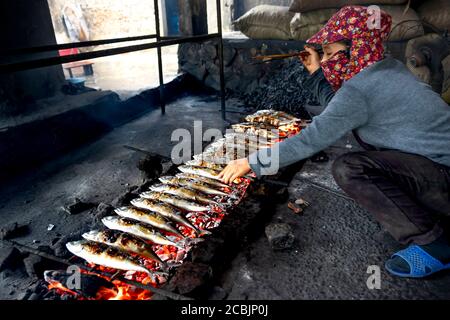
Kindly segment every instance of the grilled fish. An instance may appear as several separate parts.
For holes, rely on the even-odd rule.
[[[197,182],[197,181],[200,182],[205,183],[212,186],[212,187],[219,188],[230,188],[230,186],[224,183],[220,182],[220,180],[213,179],[198,175],[199,174],[185,173],[178,173],[180,174],[176,174],[176,177],[187,179],[191,179]]]
[[[217,180],[219,180],[218,175],[220,171],[208,168],[193,166],[182,165],[177,168],[181,171],[181,172],[186,173],[194,174]]]
[[[212,186],[200,181],[196,181],[188,178],[178,177],[171,177],[165,176],[167,177],[160,177],[159,180],[163,183],[180,186],[185,186],[204,193],[210,195],[218,196],[222,196],[226,197],[230,195],[222,191],[216,189],[212,187]]]
[[[69,251],[75,255],[91,263],[111,268],[122,270],[128,270],[148,273],[148,274],[152,275],[155,273],[145,267],[143,259],[135,257],[128,253],[101,243],[94,242],[86,240],[81,240],[67,243],[66,246]]]
[[[190,200],[206,204],[217,205],[217,202],[199,193],[198,190],[189,189],[189,188],[181,186],[177,186],[166,184],[158,184],[150,187],[150,190],[156,192],[160,192],[177,196]]]
[[[185,163],[185,164],[189,166],[195,166],[208,168],[213,169],[219,171],[221,171],[226,167],[222,165],[209,162],[200,160],[190,160]]]
[[[185,236],[180,233],[176,228],[169,224],[169,221],[165,217],[160,214],[147,210],[142,209],[138,209],[134,207],[123,207],[115,209],[115,212],[120,216],[127,218],[133,219],[150,225],[159,229],[167,231],[177,235],[185,239]]]
[[[174,246],[178,248],[184,249],[183,246],[168,239],[163,235],[155,229],[148,225],[135,220],[130,219],[117,216],[109,216],[102,219],[103,224],[110,229],[114,230],[118,230],[124,232],[132,234],[139,237],[150,241],[156,244],[165,245],[169,245]]]
[[[136,207],[156,212],[161,215],[174,221],[179,223],[192,229],[197,233],[204,233],[191,224],[178,210],[169,204],[147,199],[142,198],[132,199],[131,204]]]
[[[181,209],[189,211],[200,212],[206,211],[210,209],[208,206],[202,205],[192,201],[184,199],[180,197],[174,195],[160,192],[151,191],[147,192],[141,193],[141,197],[148,199],[160,201],[174,206]]]
[[[82,235],[83,238],[90,241],[102,243],[122,250],[132,252],[140,255],[150,259],[156,262],[161,265],[165,269],[167,269],[167,265],[154,253],[150,245],[134,235],[115,230],[93,230]]]
[[[242,123],[240,124],[232,125],[232,128],[235,132],[248,134],[249,135],[260,136],[266,138],[270,138],[272,139],[279,138],[279,136],[273,126],[267,125],[263,126],[265,127],[260,126],[256,126],[255,123]]]

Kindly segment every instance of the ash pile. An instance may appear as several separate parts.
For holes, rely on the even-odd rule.
[[[318,103],[308,89],[303,85],[309,75],[300,61],[296,58],[292,58],[287,60],[281,65],[279,70],[275,71],[268,81],[250,93],[241,94],[235,93],[231,95],[241,100],[245,105],[253,110],[260,110],[267,109],[283,111],[303,119],[310,119],[310,116],[304,107],[307,104],[318,105]]]

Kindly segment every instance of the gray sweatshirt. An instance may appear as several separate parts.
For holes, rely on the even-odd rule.
[[[424,156],[436,162],[450,167],[450,107],[444,100],[427,85],[421,82],[399,61],[392,58],[387,58],[365,69],[348,81],[339,89],[331,100],[323,113],[313,119],[312,123],[298,135],[281,142],[269,151],[261,150],[249,156],[249,162],[252,169],[258,176],[275,174],[281,168],[311,156],[331,145],[351,130],[355,130],[363,141],[376,147],[386,149],[394,149]]]

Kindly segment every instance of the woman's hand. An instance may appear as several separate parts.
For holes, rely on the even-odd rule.
[[[308,46],[305,46],[305,50],[310,54],[306,57],[300,56],[300,60],[301,60],[303,64],[310,74],[312,74],[320,68],[320,60],[321,60],[320,56],[317,51],[313,48]]]
[[[219,174],[219,178],[225,183],[227,184],[231,183],[237,178],[241,177],[245,175],[249,172],[251,171],[251,169],[249,165],[248,159],[244,158],[240,159],[229,162],[229,163],[223,171]]]

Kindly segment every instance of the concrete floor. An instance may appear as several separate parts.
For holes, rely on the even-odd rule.
[[[271,249],[263,231],[258,239],[251,243],[236,257],[227,273],[222,280],[222,286],[229,294],[228,299],[417,299],[450,299],[450,273],[444,273],[425,280],[402,279],[390,276],[383,266],[385,261],[393,253],[402,248],[387,232],[383,231],[371,215],[342,193],[336,185],[330,172],[332,161],[340,154],[360,149],[352,137],[348,136],[337,143],[326,151],[331,160],[326,163],[315,163],[308,161],[303,168],[294,178],[289,188],[290,199],[303,198],[311,204],[300,217],[287,208],[287,203],[279,205],[271,222],[286,222],[292,227],[296,240],[293,249],[275,252]],[[381,271],[381,289],[368,290],[367,283],[369,275],[367,271],[369,266],[378,266]]]
[[[329,173],[330,161],[324,164],[307,163],[302,172],[298,173],[289,188],[292,198],[301,197],[312,203],[302,216],[297,216],[288,209],[286,204],[279,204],[272,221],[283,221],[292,225],[297,240],[293,249],[281,252],[272,252],[262,230],[259,238],[245,246],[230,264],[229,271],[223,276],[221,285],[228,293],[228,299],[450,299],[450,274],[446,274],[427,280],[405,280],[390,277],[382,267],[384,260],[399,247],[373,220],[368,213],[361,209],[352,201],[341,196]],[[16,241],[32,246],[47,245],[60,234],[65,235],[72,231],[87,230],[92,220],[88,212],[71,216],[59,209],[75,196],[89,202],[110,203],[131,186],[142,184],[143,178],[135,165],[142,156],[121,147],[126,144],[169,156],[174,143],[169,140],[173,130],[181,127],[193,131],[193,120],[203,120],[203,129],[214,128],[223,129],[227,124],[220,119],[218,100],[213,96],[181,98],[167,107],[167,116],[162,117],[157,109],[136,120],[116,129],[99,140],[46,165],[35,172],[18,178],[0,190],[0,225],[12,222],[30,222],[31,234]],[[21,272],[2,271],[0,275],[0,299],[17,299],[32,282],[20,280]],[[369,265],[381,266],[381,290],[369,290],[366,285],[367,275],[366,270]],[[349,150],[349,144],[356,148],[352,138],[346,138],[327,151],[331,158]],[[337,194],[320,189],[314,183],[318,183],[338,192]],[[238,101],[228,103],[230,110],[238,111]],[[241,114],[229,113],[229,120],[236,122]],[[47,231],[48,224],[55,224],[54,230]]]

